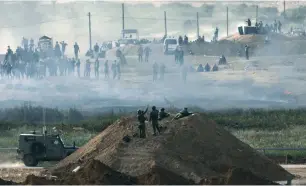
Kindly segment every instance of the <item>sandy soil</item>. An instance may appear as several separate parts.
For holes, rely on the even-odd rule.
[[[297,177],[297,178],[292,181],[292,184],[297,185],[305,185],[306,183],[306,165],[304,164],[302,165],[282,165],[283,169],[284,168],[291,173],[298,176]],[[282,183],[284,183],[283,181]]]
[[[21,182],[25,181],[25,180],[27,176],[32,174],[37,175],[39,175],[40,171],[44,170],[41,168],[28,168],[24,167],[22,168],[0,168],[0,178],[4,179],[5,180],[10,180],[16,182]]]
[[[42,170],[44,170],[44,169],[40,167],[36,168],[31,168],[21,167],[15,168],[17,167],[13,167],[9,168],[0,168],[0,178],[4,179],[5,180],[11,180],[17,182],[21,182],[25,180],[26,176],[31,174],[38,175],[39,175]],[[291,173],[298,176],[298,178],[292,181],[292,184],[299,185],[305,185],[306,183],[306,165],[282,165],[283,167]],[[280,183],[284,183],[286,182],[282,182]]]

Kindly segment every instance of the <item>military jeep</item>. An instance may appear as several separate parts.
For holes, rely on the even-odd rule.
[[[71,147],[64,146],[64,144],[62,140],[58,134],[36,134],[35,132],[28,134],[20,134],[19,137],[19,145],[17,150],[18,156],[18,158],[22,160],[26,166],[37,166],[37,164],[41,161],[60,161],[74,152],[79,148],[75,146],[75,144]]]

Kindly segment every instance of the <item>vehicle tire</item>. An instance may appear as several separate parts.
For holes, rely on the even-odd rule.
[[[24,164],[27,166],[34,167],[32,166],[37,166],[38,162],[34,155],[30,154],[26,154],[28,155],[24,155],[23,160]]]
[[[46,150],[44,145],[41,143],[33,143],[31,147],[31,150],[32,154],[36,155],[40,155],[44,153],[45,153]]]

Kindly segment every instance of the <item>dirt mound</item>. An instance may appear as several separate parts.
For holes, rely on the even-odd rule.
[[[223,177],[215,177],[201,180],[199,184],[204,185],[247,185],[251,183],[255,185],[278,185],[278,184],[272,181],[270,181],[264,178],[261,178],[255,175],[249,171],[239,168],[232,168],[234,169],[230,169]]]
[[[154,167],[150,169],[149,173],[137,177],[137,184],[146,185],[165,185],[170,183],[174,185],[186,185],[195,184],[195,182],[191,180],[189,180],[185,178],[170,171],[157,166],[154,166]]]
[[[184,51],[186,55],[188,55],[190,50],[195,54],[193,55],[206,55],[219,56],[223,55],[227,56],[231,56],[235,55],[236,57],[238,50],[242,49],[241,48],[241,44],[230,41],[224,40],[217,43],[192,43],[187,46],[183,46]]]
[[[236,42],[244,44],[261,43],[265,41],[266,36],[267,36],[273,41],[285,41],[300,40],[303,38],[301,37],[291,37],[281,34],[277,33],[261,34],[255,34],[241,35],[238,33],[232,35],[221,39],[220,41],[224,41],[224,40]]]
[[[232,35],[224,38],[219,41],[225,41],[225,40],[229,41],[236,42],[244,44],[248,44],[256,42],[264,42],[265,38],[265,35],[254,34],[250,35],[241,35],[238,33],[233,35]]]
[[[270,160],[236,138],[227,131],[202,115],[196,114],[187,118],[173,121],[166,120],[162,122],[162,125],[167,126],[160,136],[152,136],[152,130],[150,125],[148,125],[148,137],[143,139],[132,137],[137,131],[137,121],[133,118],[123,118],[111,125],[89,142],[77,151],[62,161],[49,171],[61,178],[67,178],[67,172],[70,172],[78,166],[85,170],[89,165],[88,172],[83,174],[83,177],[96,180],[95,176],[96,172],[101,172],[100,175],[109,168],[119,174],[114,178],[126,175],[134,179],[140,184],[159,184],[176,184],[178,179],[183,183],[193,183],[197,184],[207,180],[213,183],[212,179],[222,183],[228,182],[233,183],[257,184],[259,179],[267,184],[271,181],[281,181],[293,176],[281,167],[275,164]],[[91,166],[93,159],[99,161],[106,166],[95,172]],[[237,170],[243,171],[252,176],[238,176]],[[124,136],[130,136],[132,140],[128,144],[122,140]],[[247,180],[245,177],[253,178]],[[235,170],[230,174],[230,170]]]

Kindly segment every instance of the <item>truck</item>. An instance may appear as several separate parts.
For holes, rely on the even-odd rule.
[[[139,42],[139,34],[137,29],[125,29],[121,31],[122,38],[117,41],[121,44],[119,45],[122,46],[130,44],[138,44]]]
[[[18,142],[19,144],[17,150],[17,158],[23,161],[23,163],[27,166],[33,167],[37,166],[39,162],[44,161],[60,161],[74,152],[79,148],[75,146],[75,141],[72,146],[65,146],[59,134],[47,134],[46,131],[41,134],[34,132],[24,134],[20,134]]]
[[[172,54],[174,54],[176,50],[179,46],[179,43],[177,39],[173,37],[172,38],[168,37],[169,38],[165,38],[163,45],[163,51],[165,55]]]

